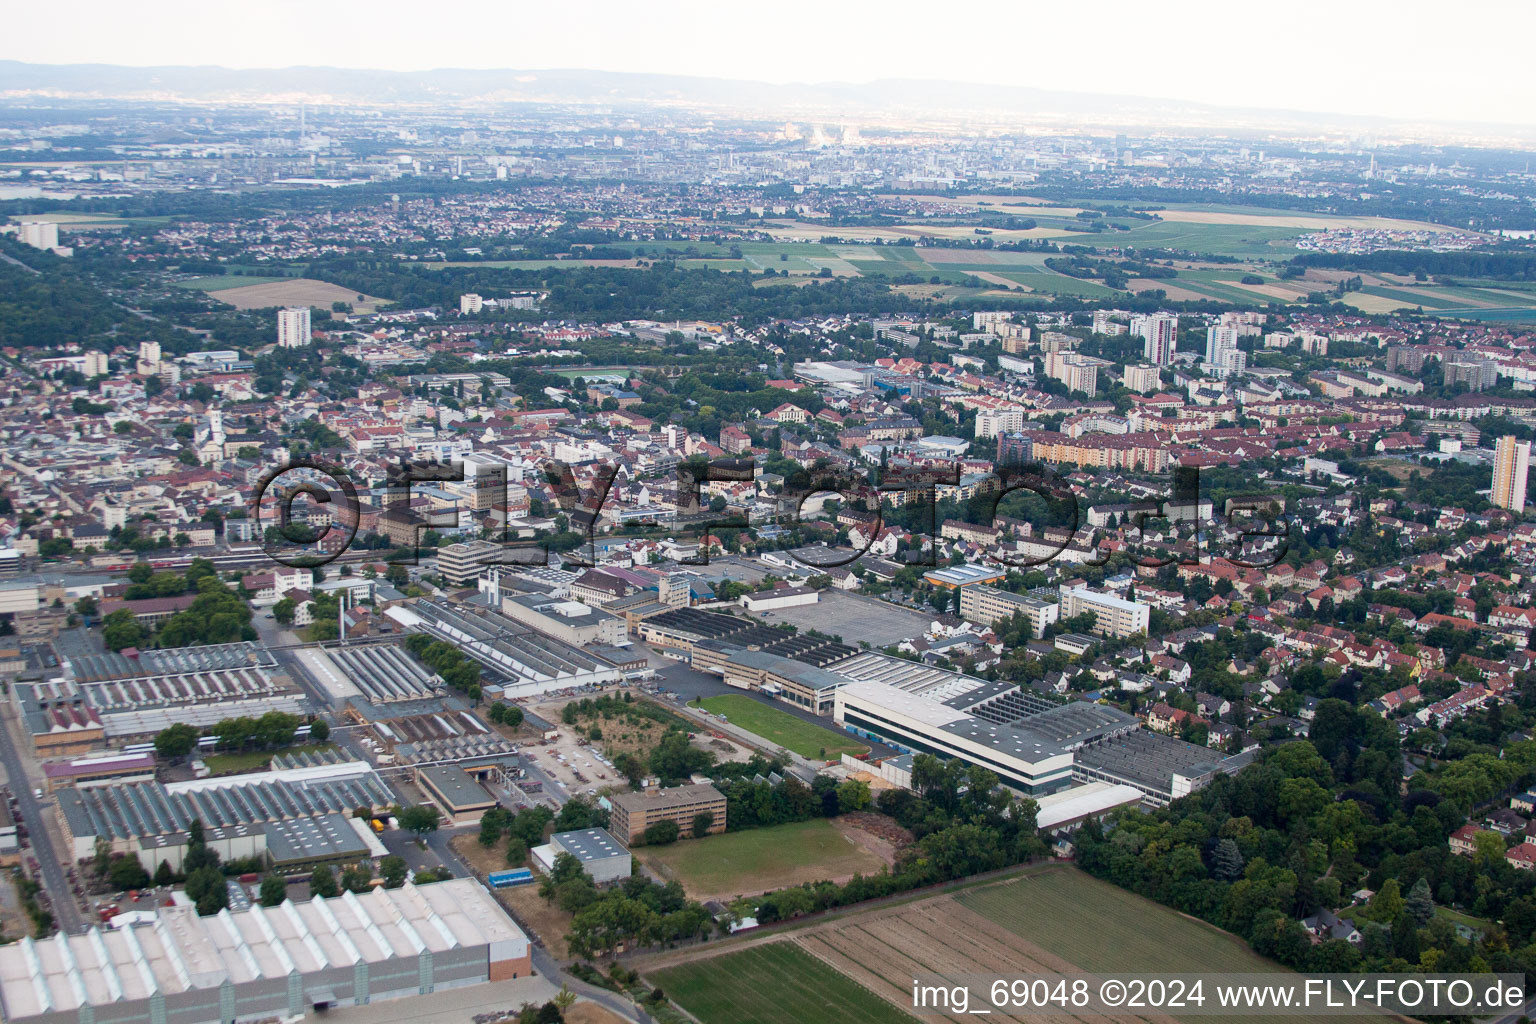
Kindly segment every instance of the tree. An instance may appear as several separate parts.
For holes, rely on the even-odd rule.
[[[291,597],[285,597],[272,606],[272,612],[275,620],[285,626],[291,626],[295,620],[296,603]]]
[[[326,742],[330,735],[330,728],[327,722],[320,718],[316,718],[310,724],[310,738],[313,742],[322,743]]]
[[[324,898],[332,898],[338,895],[340,890],[331,868],[326,865],[318,865],[312,872],[309,885],[311,895],[320,896]]]
[[[1404,902],[1404,911],[1421,927],[1426,926],[1435,915],[1435,905],[1427,878],[1421,877],[1411,888]]]
[[[135,855],[128,855],[113,860],[108,871],[108,878],[113,888],[120,890],[129,890],[147,887],[151,879],[149,875]]]
[[[646,828],[643,834],[644,842],[648,845],[664,845],[672,843],[678,839],[680,832],[680,828],[677,822],[668,819],[655,822]]]
[[[692,834],[694,838],[704,838],[715,823],[715,814],[710,811],[701,811],[692,818]]]
[[[175,723],[156,734],[154,741],[156,755],[164,760],[175,761],[188,756],[197,747],[200,734],[196,728],[186,723]]]
[[[188,873],[185,889],[188,897],[193,900],[200,916],[209,916],[228,906],[229,898],[227,883],[223,874],[217,867],[209,865],[198,868]]]
[[[119,651],[126,647],[138,646],[147,638],[148,632],[136,619],[132,610],[125,608],[110,613],[103,621],[102,633],[104,642],[110,650]]]
[[[402,809],[397,817],[399,826],[404,829],[420,835],[437,830],[439,826],[439,813],[428,805],[414,805]]]
[[[164,887],[169,886],[175,882],[175,872],[166,860],[162,860],[159,865],[155,873],[153,881],[156,886]]]
[[[287,888],[286,881],[279,875],[275,873],[268,873],[262,880],[259,891],[259,901],[262,907],[276,907],[282,904],[287,897]]]
[[[1213,851],[1211,869],[1214,877],[1220,880],[1231,881],[1241,877],[1244,863],[1244,859],[1239,848],[1232,838],[1222,838]]]
[[[401,857],[392,855],[384,858],[380,861],[379,868],[380,875],[384,880],[386,888],[392,889],[401,887],[404,883],[408,872],[407,862]]]
[[[340,886],[346,891],[359,895],[368,892],[372,886],[372,872],[365,866],[359,864],[349,866],[344,869],[340,877]]]

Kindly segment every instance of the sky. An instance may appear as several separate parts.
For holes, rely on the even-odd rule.
[[[248,69],[306,65],[403,70],[440,68],[589,69],[729,77],[771,82],[859,82],[901,77],[1176,99],[1223,106],[1289,109],[1422,120],[1536,125],[1536,89],[1522,51],[1536,32],[1536,3],[1531,0],[1286,0],[1277,4],[1246,0],[1104,0],[941,3],[900,1],[778,0],[773,3],[607,0],[433,0],[266,0],[258,5],[194,0],[78,0],[62,7],[39,0],[12,0],[0,39],[0,58],[40,63],[207,64]]]

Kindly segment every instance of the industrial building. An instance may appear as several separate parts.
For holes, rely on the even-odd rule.
[[[1208,748],[1143,730],[1138,730],[1086,745],[1076,753],[1075,777],[1082,782],[1105,782],[1128,785],[1142,791],[1149,806],[1161,806],[1202,788],[1218,773],[1233,774],[1252,759],[1251,752],[1223,758]]]
[[[553,834],[548,844],[536,847],[531,851],[535,864],[546,874],[553,871],[555,860],[561,852],[574,856],[597,885],[624,880],[632,875],[632,858],[629,850],[604,828],[591,828]]]
[[[409,607],[394,606],[384,613],[409,629],[421,631],[447,642],[508,679],[503,691],[509,697],[524,696],[582,685],[605,685],[624,681],[623,673],[609,662],[557,638],[538,631],[481,605],[452,605],[442,601],[420,600]]]
[[[601,644],[618,645],[627,643],[627,627],[624,619],[602,609],[573,600],[558,599],[545,595],[510,593],[502,590],[501,612],[507,617],[573,645]]]
[[[57,806],[72,862],[93,856],[98,839],[106,840],[114,853],[136,856],[151,873],[163,859],[177,870],[185,848],[187,828],[194,819],[203,822],[207,843],[227,860],[266,855],[273,826],[294,820],[336,814],[351,816],[356,808],[382,809],[397,802],[397,797],[365,762],[353,761],[278,768],[272,771],[165,784],[150,782],[99,785],[59,790]]]
[[[454,880],[344,895],[201,917],[189,906],[161,907],[150,921],[37,941],[27,937],[0,948],[0,1001],[6,1021],[42,1024],[187,1024],[291,1018],[325,1010],[528,976],[532,971],[527,937],[476,880]]]
[[[455,764],[439,764],[420,767],[415,771],[415,781],[442,811],[453,826],[472,824],[479,821],[484,813],[497,805],[497,800],[478,780],[475,773]]]
[[[676,821],[683,836],[691,836],[694,817],[702,812],[712,813],[714,819],[708,833],[713,834],[726,830],[726,797],[710,784],[691,784],[666,789],[652,788],[637,793],[626,791],[613,794],[608,798],[611,804],[611,829],[630,844],[641,838],[649,826],[664,820]]]
[[[836,690],[846,682],[846,678],[832,671],[788,657],[757,650],[739,650],[728,655],[723,666],[724,681],[729,685],[762,692],[794,704],[819,715],[830,714]]]
[[[1136,718],[1109,706],[1080,701],[1062,702],[1006,682],[992,682],[867,652],[837,665],[837,671],[851,680],[836,691],[833,718],[844,729],[906,751],[960,759],[995,772],[1003,784],[1032,796],[1054,793],[1075,784],[1100,782],[1135,787],[1149,805],[1160,806],[1204,786],[1218,772],[1232,773],[1247,762],[1243,756],[1221,759],[1205,748],[1144,731]]]
[[[443,690],[444,682],[403,648],[390,644],[371,644],[313,652],[334,662],[342,679],[350,682],[361,696],[376,705],[427,698]]]
[[[272,711],[306,716],[311,708],[307,697],[286,678],[278,676],[275,656],[250,641],[220,645],[140,651],[135,657],[112,653],[75,658],[64,663],[66,682],[74,691],[52,700],[43,696],[44,683],[32,688],[37,714],[63,710],[60,705],[75,700],[97,713],[106,739],[148,736],[178,722],[204,728],[231,717],[258,717]]]
[[[1144,794],[1133,786],[1098,782],[1075,787],[1039,798],[1037,802],[1036,823],[1039,830],[1051,836],[1068,834],[1090,820],[1098,819],[1120,808],[1137,806],[1142,802]]]

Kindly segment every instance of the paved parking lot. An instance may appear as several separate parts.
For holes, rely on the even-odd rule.
[[[931,616],[899,607],[877,599],[830,589],[822,592],[820,600],[815,604],[776,610],[753,616],[769,624],[788,623],[800,629],[816,629],[823,633],[841,637],[844,643],[856,646],[864,640],[877,649],[919,636],[933,620]]]

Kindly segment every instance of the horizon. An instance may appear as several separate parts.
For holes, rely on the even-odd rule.
[[[374,6],[366,22],[347,11],[278,0],[273,17],[257,23],[208,13],[182,0],[126,11],[92,0],[85,15],[62,34],[47,12],[28,8],[12,15],[11,47],[0,48],[0,57],[34,66],[214,69],[279,73],[306,69],[417,74],[451,71],[542,73],[561,71],[675,76],[807,89],[854,88],[892,80],[986,88],[1016,88],[1237,110],[1468,126],[1536,127],[1522,69],[1513,61],[1489,60],[1486,26],[1494,15],[1510,39],[1536,30],[1536,6],[1485,0],[1471,16],[1445,23],[1424,0],[1395,8],[1390,22],[1365,11],[1305,2],[1291,21],[1238,12],[1201,0],[1178,20],[1122,2],[1112,3],[1090,36],[1078,31],[1069,12],[988,5],[964,21],[936,18],[911,4],[884,8],[881,20],[791,0],[774,23],[790,26],[781,43],[761,20],[689,2],[642,13],[605,0],[573,16],[562,10],[506,10],[471,0],[439,5],[434,24],[395,28],[419,18],[419,10],[398,0]],[[1263,34],[1263,62],[1256,48],[1230,42]],[[914,50],[911,33],[919,26],[927,49]],[[1475,81],[1442,71],[1475,67]]]

